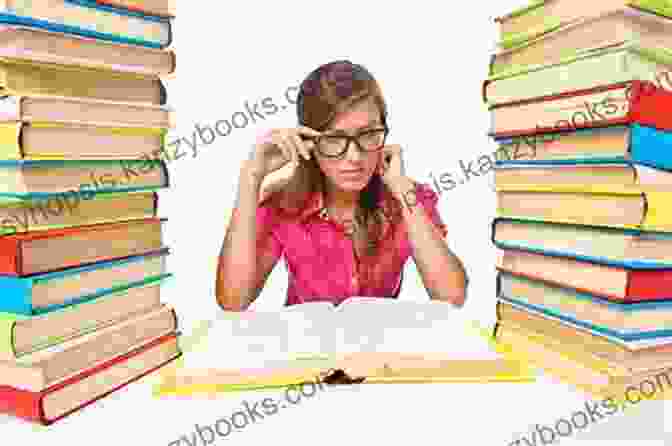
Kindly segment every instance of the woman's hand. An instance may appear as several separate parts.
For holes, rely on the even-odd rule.
[[[381,152],[381,160],[378,167],[378,171],[384,183],[390,190],[396,194],[403,194],[407,191],[410,181],[406,176],[404,162],[402,155],[402,149],[400,145],[385,145]]]
[[[283,167],[288,163],[292,163],[295,167],[299,165],[301,159],[309,160],[314,144],[312,141],[302,139],[301,135],[310,136],[319,136],[320,133],[307,127],[297,127],[299,128],[276,129],[272,130],[257,141],[253,148],[247,161],[248,165],[259,180],[263,180],[267,175]]]

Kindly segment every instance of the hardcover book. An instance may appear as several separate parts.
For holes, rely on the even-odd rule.
[[[26,26],[115,42],[158,48],[164,48],[170,45],[172,38],[171,17],[154,16],[89,0],[3,0],[0,9],[0,23]]]
[[[319,302],[295,305],[278,312],[247,312],[226,313],[213,325],[208,334],[211,339],[228,344],[226,355],[215,354],[210,350],[197,349],[185,358],[184,364],[159,387],[159,395],[187,395],[269,387],[299,383],[318,378],[327,382],[337,374],[354,382],[365,383],[400,382],[449,382],[528,381],[535,379],[518,361],[508,359],[491,345],[488,337],[482,336],[461,321],[450,304],[443,302],[404,302],[388,299],[359,297],[348,299],[335,308],[331,303]]]
[[[524,33],[505,40],[503,50],[493,57],[490,68],[491,75],[514,71],[526,66],[531,66],[551,62],[558,62],[565,58],[620,44],[624,41],[641,42],[645,47],[668,48],[670,19],[672,10],[656,0],[643,0],[654,8],[643,7],[639,8],[625,6],[621,0],[597,0],[587,4],[575,5],[573,11],[583,17],[561,23],[556,22],[539,33],[528,34]],[[567,0],[550,0],[554,4],[559,5]],[[554,21],[555,17],[548,15],[543,19]]]
[[[545,255],[540,253],[511,249],[498,249],[497,269],[517,275],[540,280],[563,287],[573,289],[579,292],[596,295],[614,302],[639,302],[661,300],[672,300],[672,269],[633,269],[623,266],[615,266],[564,257]]]
[[[177,335],[173,333],[156,338],[112,358],[107,359],[87,369],[78,372],[61,381],[52,384],[38,391],[33,391],[5,385],[0,385],[0,411],[33,422],[45,425],[51,424],[73,413],[118,390],[182,356],[177,340]]]

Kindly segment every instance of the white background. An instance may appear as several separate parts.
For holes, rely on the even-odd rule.
[[[391,133],[390,142],[404,145],[408,175],[420,181],[429,182],[429,173],[460,175],[459,160],[470,161],[497,149],[487,136],[489,117],[480,95],[498,30],[492,19],[521,5],[522,1],[415,2],[365,1],[312,2],[289,1],[181,2],[174,25],[177,74],[166,81],[170,106],[176,109],[178,125],[169,138],[192,137],[195,123],[212,124],[245,109],[245,100],[251,104],[269,96],[281,105],[286,87],[298,85],[308,72],[326,62],[344,58],[364,65],[378,78],[389,105]],[[536,383],[520,384],[367,386],[357,389],[330,389],[211,444],[393,444],[399,443],[508,445],[537,424],[550,424],[584,407],[583,397],[562,384],[545,377]],[[176,307],[183,332],[188,335],[194,324],[217,317],[214,289],[216,261],[234,200],[238,168],[258,133],[269,128],[296,125],[295,109],[289,108],[260,123],[236,130],[207,146],[201,145],[197,157],[183,144],[184,157],[169,164],[171,188],[160,192],[160,215],[167,217],[166,240],[173,250],[168,267],[177,276],[164,287],[163,300]],[[195,424],[210,425],[240,409],[244,400],[252,403],[266,397],[282,398],[282,392],[236,394],[210,399],[155,399],[151,394],[153,379],[145,379],[45,429],[7,417],[1,425],[2,444],[133,445],[167,445],[185,435],[191,440]],[[463,260],[472,279],[464,315],[490,326],[495,318],[494,250],[490,242],[490,224],[496,203],[490,176],[473,179],[440,197],[440,212],[449,229],[450,246]],[[560,444],[663,444],[662,410],[658,404],[646,416],[614,417],[596,424],[586,433],[562,440]],[[286,271],[279,263],[257,304],[257,308],[280,308],[286,295]],[[427,300],[413,263],[409,261],[401,298]],[[210,340],[209,347],[217,355],[227,355],[227,343]]]

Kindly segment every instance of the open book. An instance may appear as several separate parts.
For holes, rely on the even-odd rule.
[[[518,362],[506,359],[495,350],[488,338],[466,323],[463,315],[448,302],[409,302],[386,298],[349,298],[337,307],[327,302],[308,303],[289,307],[277,312],[224,312],[213,324],[200,348],[185,353],[183,366],[165,381],[159,393],[168,394],[188,394],[281,386],[319,380],[327,382],[334,377],[346,378],[344,382],[433,382],[528,381],[532,379],[528,371]]]

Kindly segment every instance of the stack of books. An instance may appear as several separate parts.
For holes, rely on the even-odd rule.
[[[669,382],[672,363],[672,159],[672,7],[669,3],[649,1],[574,2],[567,0],[540,1],[497,20],[501,27],[501,47],[491,60],[489,76],[482,91],[491,114],[491,135],[499,145],[495,178],[498,210],[492,225],[492,240],[498,249],[498,290],[496,338],[519,348],[540,365],[594,395],[614,394],[647,381],[663,385]]]
[[[166,272],[168,249],[162,241],[162,218],[157,217],[157,190],[169,185],[163,153],[165,136],[172,123],[161,76],[173,73],[175,57],[169,47],[173,15],[165,0],[110,0],[105,2],[56,0],[5,0],[0,17],[0,226],[0,412],[48,425],[176,359],[181,354],[177,341],[177,318],[173,309],[160,301],[160,286],[172,275]]]

